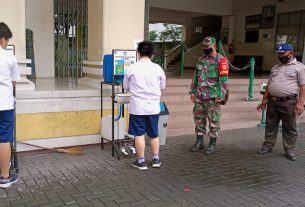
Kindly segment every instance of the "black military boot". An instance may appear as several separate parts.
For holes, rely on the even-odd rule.
[[[197,135],[197,139],[195,144],[194,145],[191,149],[190,151],[193,152],[195,152],[199,150],[203,150],[204,148],[203,141],[203,137],[205,136],[201,135]]]
[[[210,141],[206,151],[205,152],[206,155],[209,155],[215,152],[216,148],[216,138],[210,138]]]

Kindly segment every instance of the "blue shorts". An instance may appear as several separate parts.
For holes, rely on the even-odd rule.
[[[0,111],[0,143],[4,143],[13,142],[14,140],[14,109],[10,110]]]
[[[158,136],[158,128],[159,114],[155,115],[136,115],[130,114],[129,119],[129,129],[128,133],[131,135],[138,136],[146,135],[144,134],[147,133],[147,136],[151,138],[157,138]]]

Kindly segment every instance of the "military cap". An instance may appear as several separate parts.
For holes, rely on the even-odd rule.
[[[216,44],[216,39],[213,37],[205,37],[202,42],[203,47],[204,46],[208,46],[214,44]]]

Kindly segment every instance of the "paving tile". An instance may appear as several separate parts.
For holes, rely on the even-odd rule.
[[[69,156],[64,154],[54,153],[19,155],[19,163],[20,169],[19,182],[8,189],[0,189],[0,207],[17,207],[42,206],[46,207],[67,206],[117,206],[121,207],[144,206],[148,207],[171,206],[205,206],[214,207],[233,206],[240,207],[251,206],[255,207],[292,206],[305,206],[305,171],[304,134],[300,134],[297,152],[297,162],[291,162],[285,158],[280,136],[273,153],[266,155],[257,155],[256,152],[263,140],[264,130],[259,128],[244,129],[223,131],[217,145],[217,152],[213,155],[207,156],[202,153],[192,153],[188,150],[195,140],[195,136],[182,136],[168,138],[166,145],[160,148],[163,167],[159,169],[150,168],[145,173],[131,167],[132,158],[123,158],[119,161],[111,156],[111,149],[108,144],[102,152],[99,146],[86,148],[86,154],[82,156]],[[151,147],[147,145],[147,160],[151,159]],[[299,126],[305,129],[305,125]]]

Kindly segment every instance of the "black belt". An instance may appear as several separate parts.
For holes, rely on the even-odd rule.
[[[297,95],[293,95],[291,96],[279,97],[271,96],[270,98],[275,102],[283,102],[293,100],[295,101],[297,99]]]

